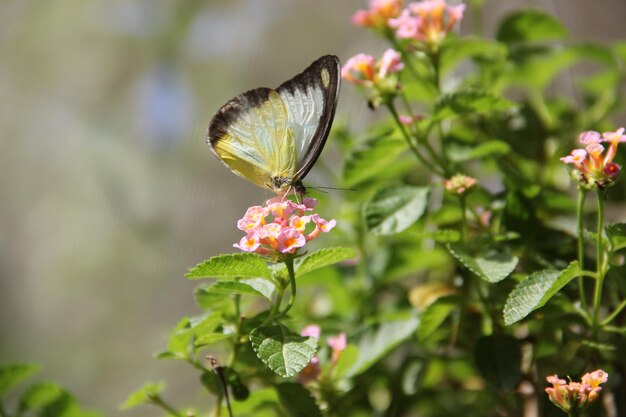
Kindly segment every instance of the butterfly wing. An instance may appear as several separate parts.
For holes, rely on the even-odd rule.
[[[232,99],[219,109],[209,124],[207,141],[211,148],[221,161],[236,174],[263,188],[273,189],[271,183],[272,177],[293,178],[296,172],[296,154],[293,133],[288,126],[288,112],[283,99],[276,91],[268,88],[259,88],[244,93]]]
[[[321,153],[329,133],[335,113],[340,84],[340,61],[336,56],[327,55],[318,59],[302,72],[279,86],[277,90],[286,105],[288,116],[288,126],[292,130],[295,143],[297,170],[292,180],[292,184],[298,182],[308,173]]]
[[[266,88],[251,90],[232,99],[219,109],[209,124],[207,141],[214,153],[233,172],[259,186],[280,193],[287,191],[292,185],[297,187],[316,161],[323,148],[333,120],[338,96],[340,65],[338,57],[327,55],[318,59],[302,72],[279,86],[277,90]]]

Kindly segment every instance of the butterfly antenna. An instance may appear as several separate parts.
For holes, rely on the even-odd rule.
[[[314,186],[308,186],[308,188],[316,190],[324,193],[328,193],[328,191],[323,191],[326,190],[331,190],[350,191],[358,191],[358,189],[356,188],[348,188],[334,187],[322,186],[318,186],[312,187]]]

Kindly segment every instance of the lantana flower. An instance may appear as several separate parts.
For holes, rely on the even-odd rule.
[[[307,365],[298,375],[298,381],[303,384],[318,380],[321,374],[321,366],[319,357],[316,354]],[[338,361],[342,351],[346,349],[347,345],[347,338],[346,334],[342,332],[336,337],[327,337],[327,343],[331,350],[331,358],[330,365],[334,366]],[[317,325],[310,325],[301,330],[301,336],[308,336],[316,338],[319,342],[321,334],[321,328]]]
[[[336,224],[336,220],[324,220],[317,214],[304,215],[313,211],[318,201],[312,198],[304,198],[302,203],[295,203],[289,200],[279,200],[275,198],[267,201],[264,206],[254,206],[249,208],[242,219],[237,222],[237,227],[247,234],[233,246],[245,252],[254,252],[262,255],[277,256],[294,253],[308,242],[318,237],[320,233],[332,230]]]
[[[577,415],[577,412],[582,410],[598,398],[599,394],[602,389],[599,385],[608,381],[608,374],[602,370],[600,369],[590,373],[586,373],[581,379],[581,382],[576,382],[570,381],[569,383],[555,375],[549,376],[545,379],[553,386],[545,389],[551,402],[570,415]]]
[[[397,18],[390,19],[388,23],[391,28],[395,29],[395,36],[399,39],[405,39],[412,40],[415,47],[426,46],[422,49],[434,50],[436,51],[448,32],[452,30],[457,22],[461,21],[466,7],[464,4],[454,5],[448,5],[445,0],[425,0],[423,1],[410,3],[400,14]]]
[[[383,98],[396,96],[399,85],[396,74],[404,69],[404,64],[399,52],[390,48],[385,51],[381,59],[377,60],[372,55],[362,54],[358,54],[349,59],[343,67],[341,72],[342,78],[349,82],[370,90],[370,106],[377,107]]]
[[[353,23],[358,26],[370,27],[378,29],[386,28],[389,20],[391,18],[397,17],[402,9],[403,0],[370,0],[368,10],[359,10],[353,15],[352,20]]]
[[[573,166],[572,173],[575,178],[583,187],[591,189],[603,189],[613,184],[617,178],[621,170],[621,166],[613,161],[617,151],[619,143],[626,143],[626,138],[623,127],[613,132],[606,132],[601,135],[600,133],[593,131],[584,132],[579,136],[579,140],[582,144],[587,145],[584,149],[575,149],[567,156],[559,159],[566,164]],[[605,148],[601,143],[609,144],[605,153]]]
[[[477,181],[476,179],[463,174],[456,174],[456,175],[444,181],[444,186],[447,191],[452,194],[458,195],[462,195],[467,193],[471,191],[476,187]]]

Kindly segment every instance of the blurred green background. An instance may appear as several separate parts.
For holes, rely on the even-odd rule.
[[[41,363],[44,378],[54,380],[75,394],[83,406],[112,416],[127,395],[146,380],[168,380],[167,396],[179,404],[206,404],[210,401],[197,383],[195,372],[176,361],[156,361],[151,355],[164,348],[170,330],[182,316],[197,314],[191,293],[196,284],[182,278],[186,268],[217,253],[232,251],[232,243],[241,238],[235,224],[248,206],[263,202],[266,194],[228,172],[210,153],[203,138],[210,116],[228,99],[248,89],[260,86],[275,86],[303,69],[318,56],[333,52],[343,61],[360,51],[379,55],[387,45],[349,22],[354,10],[367,7],[366,0],[245,0],[223,1],[122,0],[0,0],[0,363],[12,360]],[[626,37],[626,2],[622,0],[591,2],[587,0],[515,1],[487,0],[483,18],[485,35],[494,34],[496,23],[508,10],[528,5],[540,7],[561,19],[575,38],[606,42]],[[343,86],[336,122],[362,132],[373,116],[352,86]],[[123,413],[128,416],[153,415],[154,409],[140,408]],[[475,31],[477,19],[470,14],[461,31]],[[328,184],[319,173],[312,172],[310,183]]]

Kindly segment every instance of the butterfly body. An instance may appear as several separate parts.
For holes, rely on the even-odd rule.
[[[259,88],[248,91],[230,100],[218,110],[209,125],[207,141],[216,156],[233,172],[260,187],[271,190],[278,194],[285,194],[292,190],[298,193],[306,191],[301,181],[312,167],[322,150],[332,124],[338,96],[340,63],[336,57],[328,55],[318,59],[302,72],[275,89]]]

